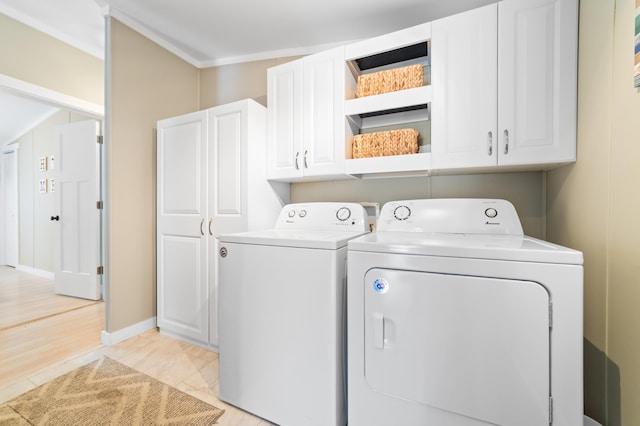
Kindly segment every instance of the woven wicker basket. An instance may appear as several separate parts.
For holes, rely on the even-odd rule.
[[[357,81],[356,96],[357,98],[413,88],[422,86],[424,77],[424,69],[422,64],[417,64],[409,66],[367,74],[360,75]]]
[[[395,130],[362,134],[354,136],[352,146],[352,158],[362,158],[409,154],[413,154],[418,152],[418,131],[413,128]]]

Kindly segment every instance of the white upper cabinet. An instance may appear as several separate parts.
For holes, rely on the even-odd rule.
[[[314,180],[374,176],[405,176],[436,173],[465,173],[505,171],[545,170],[576,161],[578,0],[501,0],[489,5],[303,58],[268,69],[268,179],[285,181]],[[353,159],[353,140],[356,135],[411,127],[418,131],[419,153]],[[358,77],[417,64],[424,66],[424,80],[422,86],[388,92],[356,97]]]
[[[432,167],[439,170],[469,169],[499,166],[504,170],[545,169],[576,160],[577,47],[577,0],[504,0],[498,3],[433,22],[432,53],[433,107],[432,112]]]
[[[347,177],[344,170],[345,154],[344,94],[346,67],[344,59],[344,47],[339,47],[278,66],[270,68],[267,75],[268,83],[268,152],[268,178],[274,180],[295,181],[310,177],[314,179],[331,179]]]

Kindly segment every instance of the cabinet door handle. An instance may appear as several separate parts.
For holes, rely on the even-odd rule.
[[[209,235],[213,235],[212,228],[213,218],[211,218],[210,217],[208,226],[209,234]]]
[[[492,133],[490,130],[488,133],[488,155],[491,156],[492,156],[493,147],[492,144]]]
[[[203,217],[201,220],[200,227],[201,235],[204,236],[204,231],[203,227],[205,220]]]
[[[296,152],[295,159],[295,169],[298,170],[299,170],[299,164],[298,162],[299,152]]]
[[[508,130],[505,129],[504,132],[504,142],[505,140],[504,154],[507,155],[509,150],[509,134]]]
[[[305,150],[303,159],[304,167],[304,168],[308,168],[307,161],[307,155],[308,151],[306,150]]]

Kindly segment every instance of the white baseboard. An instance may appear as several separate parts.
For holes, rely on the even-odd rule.
[[[109,346],[113,345],[150,330],[156,327],[157,322],[155,317],[153,317],[123,329],[110,333],[105,330],[102,331],[101,336],[102,345]]]
[[[54,272],[47,271],[33,268],[28,266],[21,265],[17,265],[15,270],[17,270],[34,275],[53,280],[55,279],[55,275]]]

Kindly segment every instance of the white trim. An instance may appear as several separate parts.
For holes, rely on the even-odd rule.
[[[317,45],[275,50],[245,55],[233,56],[201,61],[179,48],[138,21],[119,11],[110,7],[103,7],[103,13],[107,16],[111,16],[170,52],[199,69],[218,66],[235,64],[248,62],[294,56],[302,56],[320,52],[335,47],[356,42],[361,40],[343,41]]]
[[[54,280],[55,276],[54,272],[47,271],[34,268],[29,266],[22,265],[18,265],[17,264],[16,269],[17,270],[34,275],[52,280]]]
[[[110,346],[118,343],[150,330],[156,328],[156,316],[148,319],[120,330],[110,333],[105,330],[101,331],[101,343],[106,346]]]
[[[104,50],[91,44],[77,38],[69,36],[69,35],[40,21],[35,19],[30,16],[18,11],[7,5],[0,3],[0,12],[19,22],[71,46],[100,59],[104,59]]]
[[[104,117],[104,106],[71,96],[65,94],[54,90],[42,87],[4,74],[0,74],[0,90],[6,90],[20,95],[27,96],[42,102],[63,108],[76,111],[84,114],[88,114],[100,119]]]
[[[201,62],[187,54],[180,49],[134,19],[119,11],[112,8],[105,8],[104,11],[111,17],[116,19],[130,28],[144,36],[190,64],[198,68],[201,68]]]

